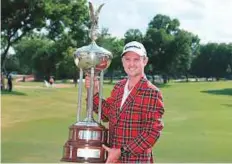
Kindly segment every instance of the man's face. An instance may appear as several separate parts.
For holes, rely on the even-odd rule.
[[[146,57],[142,57],[135,53],[136,52],[129,52],[131,51],[128,52],[123,56],[122,60],[123,66],[125,71],[129,77],[134,77],[141,76],[144,72],[144,67],[146,66],[148,59]]]

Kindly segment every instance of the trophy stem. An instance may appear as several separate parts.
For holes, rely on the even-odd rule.
[[[101,122],[101,115],[102,101],[102,92],[103,80],[104,72],[102,71],[100,72],[100,76],[99,91],[99,99],[98,114],[98,121],[100,125]]]
[[[82,96],[81,98],[82,94],[82,90],[83,78],[83,71],[81,68],[79,74],[78,90],[78,100],[77,115],[77,122],[81,121],[80,120],[80,113],[82,105],[81,100],[82,102]]]
[[[91,122],[93,119],[92,113],[93,107],[93,99],[94,83],[94,67],[92,67],[90,73],[90,87],[87,92],[88,92],[87,95],[88,93],[87,97],[88,95],[87,99],[88,97],[88,102],[87,107],[88,111],[87,112],[87,116],[88,122]]]

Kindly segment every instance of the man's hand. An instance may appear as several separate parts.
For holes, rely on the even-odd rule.
[[[95,78],[94,76],[94,87],[93,85],[94,89],[94,95],[99,92],[99,81],[96,76]],[[88,75],[86,75],[85,80],[85,86],[87,89],[90,88],[90,76]]]
[[[121,154],[121,150],[116,148],[110,148],[104,145],[103,144],[103,148],[108,152],[108,157],[106,163],[114,163],[118,162],[119,157],[120,159]]]

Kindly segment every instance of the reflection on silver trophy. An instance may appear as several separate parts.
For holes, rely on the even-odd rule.
[[[76,50],[74,56],[74,60],[76,65],[80,71],[79,77],[78,94],[77,122],[69,127],[69,140],[65,143],[62,161],[71,162],[80,162],[101,163],[105,162],[106,158],[106,151],[102,148],[102,144],[106,144],[108,139],[108,131],[101,123],[101,104],[103,81],[104,70],[107,69],[111,62],[112,58],[112,54],[107,50],[103,48],[98,46],[95,42],[97,38],[98,32],[98,22],[99,14],[103,4],[101,4],[95,13],[92,5],[89,1],[90,13],[92,24],[90,31],[90,37],[92,41],[90,45],[84,46]],[[85,73],[90,75],[90,87],[87,91],[87,116],[84,120],[80,121],[80,114],[82,107],[82,97],[83,75]],[[93,118],[93,94],[94,76],[100,75],[99,91],[100,101],[99,99],[98,113],[98,119],[96,122]]]

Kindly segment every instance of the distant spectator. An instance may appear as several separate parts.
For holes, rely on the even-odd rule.
[[[23,75],[22,82],[25,82],[26,81],[26,77],[24,76]]]
[[[5,88],[5,82],[4,73],[2,71],[1,76],[1,90],[4,90]]]
[[[11,92],[12,90],[13,85],[12,82],[12,76],[10,72],[7,77],[8,83],[8,91]]]
[[[51,75],[49,81],[49,82],[51,86],[54,84],[54,79]]]

